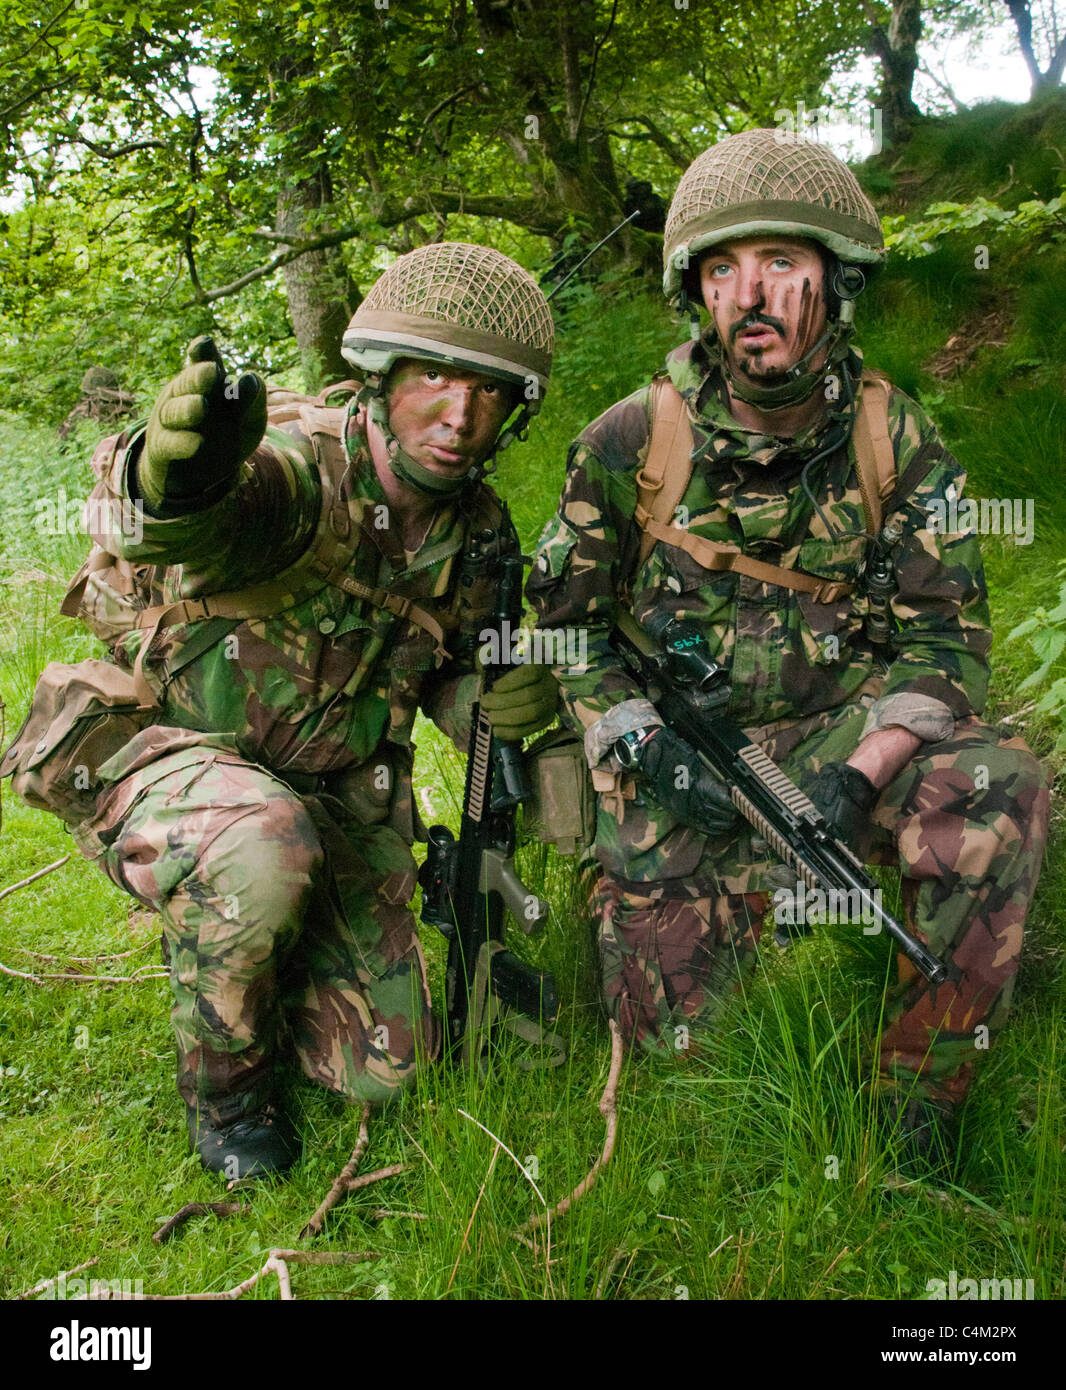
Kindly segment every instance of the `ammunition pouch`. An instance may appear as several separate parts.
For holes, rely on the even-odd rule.
[[[596,822],[596,797],[581,737],[564,729],[554,729],[540,737],[526,750],[525,759],[533,796],[523,803],[523,827],[545,844],[554,845],[560,854],[571,855],[593,842]]]
[[[69,825],[76,825],[95,813],[97,798],[104,785],[98,769],[150,723],[159,711],[144,706],[138,698],[133,674],[108,661],[93,658],[74,665],[49,662],[38,682],[26,720],[0,762],[0,776],[11,776],[13,789],[29,806],[53,812]]]

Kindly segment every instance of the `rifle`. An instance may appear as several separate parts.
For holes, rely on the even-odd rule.
[[[553,975],[530,966],[504,948],[504,916],[508,908],[526,935],[544,927],[550,905],[526,889],[514,871],[515,807],[530,794],[520,745],[496,740],[478,702],[473,711],[459,839],[443,824],[429,830],[427,856],[418,876],[422,889],[422,921],[438,928],[449,942],[446,976],[446,1030],[448,1055],[476,1061],[477,1034],[497,1016],[493,1001],[504,1010],[553,1022],[559,1008]],[[463,580],[485,574],[497,580],[492,625],[480,634],[480,641],[495,633],[495,661],[483,667],[486,690],[506,671],[511,633],[518,630],[522,607],[523,558],[518,552],[507,516],[499,528],[474,535],[464,561]],[[553,1034],[537,1040],[555,1042]],[[526,1037],[532,1032],[515,1025]]]
[[[689,743],[729,789],[736,810],[761,834],[780,861],[794,870],[810,889],[846,894],[845,901],[858,901],[862,921],[869,921],[877,932],[885,928],[915,967],[934,985],[958,977],[957,969],[944,963],[880,905],[878,888],[862,862],[834,833],[813,803],[723,711],[730,696],[728,673],[711,658],[704,636],[696,625],[668,618],[658,624],[661,648],[629,613],[623,613],[613,633],[613,644],[643,686],[656,689],[652,699],[666,723]]]

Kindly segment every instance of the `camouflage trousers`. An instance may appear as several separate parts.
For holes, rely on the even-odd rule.
[[[158,759],[121,780],[101,802],[95,820],[77,830],[78,843],[120,887],[160,914],[167,943],[180,1095],[219,1126],[255,1112],[273,1094],[275,1062],[289,1047],[307,1076],[352,1101],[384,1101],[412,1079],[417,1063],[434,1058],[439,1042],[410,904],[416,869],[407,843],[389,826],[354,823],[332,796],[298,796],[282,781],[235,755],[193,747]]]
[[[1019,738],[1004,739],[974,719],[959,721],[953,738],[927,745],[883,791],[874,812],[867,862],[900,865],[907,927],[959,970],[959,980],[931,986],[901,954],[898,983],[889,994],[877,1063],[877,1082],[887,1088],[916,1085],[935,1099],[957,1104],[970,1086],[974,1061],[1006,1019],[1021,951],[1024,921],[1039,875],[1049,825],[1048,775]],[[668,897],[653,891],[663,885],[621,883],[605,875],[596,886],[603,988],[607,1005],[626,1037],[649,1050],[673,1049],[687,1042],[687,1033],[711,1030],[724,1002],[755,965],[763,919],[771,902],[768,892],[740,892],[750,878],[742,865],[723,862],[722,892],[717,896],[683,895],[675,882]],[[828,761],[846,758],[857,743],[857,721],[849,717],[792,747],[763,743],[798,782]]]

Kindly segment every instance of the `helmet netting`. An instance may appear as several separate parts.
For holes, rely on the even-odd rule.
[[[554,330],[550,307],[535,280],[512,259],[491,248],[462,243],[442,243],[420,248],[401,257],[383,274],[371,289],[359,308],[367,311],[390,312],[430,318],[519,343],[550,355],[553,349]],[[360,316],[357,309],[353,325],[357,324]]]

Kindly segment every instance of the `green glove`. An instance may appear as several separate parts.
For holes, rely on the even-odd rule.
[[[547,667],[523,663],[514,667],[498,678],[491,689],[481,694],[480,705],[488,720],[495,736],[505,741],[518,741],[546,727],[555,717],[558,704],[558,686]]]
[[[185,368],[168,383],[154,404],[137,468],[137,486],[149,509],[160,516],[204,509],[214,503],[233,485],[240,466],[257,448],[266,428],[266,384],[256,373],[246,373],[235,383],[226,381],[224,366],[212,338],[197,337],[189,346]]]

